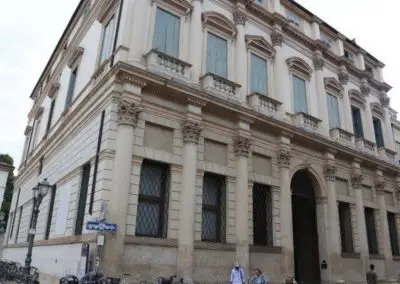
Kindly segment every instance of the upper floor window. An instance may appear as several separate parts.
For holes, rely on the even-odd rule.
[[[345,49],[344,52],[344,56],[348,59],[353,62],[354,60],[354,54],[351,52]]]
[[[180,27],[180,17],[172,14],[161,8],[157,8],[156,13],[156,17],[154,30],[153,37],[153,41],[152,48],[158,51],[177,58],[179,57],[179,49]]]
[[[301,19],[298,15],[293,12],[289,10],[287,10],[287,19],[289,20],[290,24],[297,28],[300,28],[301,26]]]
[[[44,110],[42,106],[37,113],[33,129],[34,133],[33,131],[32,149],[34,149],[38,143],[39,136],[39,132],[41,127],[43,110]]]
[[[101,44],[100,55],[100,59],[99,63],[101,64],[107,59],[111,56],[112,51],[113,47],[113,43],[115,26],[115,16],[113,15],[104,26]]]
[[[70,75],[69,83],[67,93],[67,95],[65,103],[65,109],[67,109],[71,104],[73,99],[75,88],[78,71],[78,67],[76,66],[72,71]]]
[[[52,125],[53,116],[54,112],[55,104],[56,99],[54,98],[51,102],[50,107],[48,119],[47,121],[46,132],[47,133],[50,129]]]
[[[320,39],[324,44],[324,45],[327,49],[331,49],[333,41],[332,38],[331,38],[326,34],[322,32],[320,34]]]
[[[312,72],[312,68],[302,59],[298,57],[292,57],[286,60],[289,69],[291,80],[292,90],[293,112],[296,113],[301,112],[308,113],[309,108],[307,95],[308,91],[308,87],[309,81],[311,77]]]
[[[380,148],[380,147],[384,147],[384,143],[383,134],[382,130],[381,121],[379,118],[373,117],[373,123],[375,138],[377,147]]]
[[[267,96],[270,92],[268,90],[270,86],[269,81],[270,79],[268,75],[270,67],[270,63],[275,52],[274,48],[262,37],[260,36],[247,35],[246,38],[247,48],[249,51],[249,64],[250,76],[249,80],[250,84],[249,93],[256,93]]]
[[[338,98],[335,96],[328,93],[327,96],[327,104],[329,121],[329,125],[330,129],[335,128],[340,128],[340,116],[339,109]]]
[[[353,128],[355,138],[363,138],[364,136],[363,130],[363,126],[360,109],[354,106],[352,106],[351,109],[352,112]]]
[[[211,33],[207,33],[207,56],[206,69],[207,73],[211,73],[215,74],[224,78],[228,77],[227,49],[227,41],[224,39]]]

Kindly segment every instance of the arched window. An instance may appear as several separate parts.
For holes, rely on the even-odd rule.
[[[286,60],[290,75],[292,90],[293,112],[296,113],[309,113],[308,87],[309,82],[312,75],[312,68],[302,59],[298,57],[292,57]]]

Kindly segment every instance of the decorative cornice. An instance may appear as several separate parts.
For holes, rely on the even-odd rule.
[[[362,187],[361,186],[363,179],[363,175],[361,173],[357,172],[353,172],[351,175],[351,181],[353,189],[357,189]]]
[[[233,140],[234,151],[236,156],[243,156],[248,157],[248,155],[249,155],[252,143],[252,140],[248,137],[243,136],[241,135],[237,135]]]
[[[27,126],[26,127],[24,131],[24,135],[26,136],[27,135],[32,131],[33,127],[29,125]]]
[[[290,167],[290,163],[291,155],[290,150],[286,149],[280,149],[277,155],[278,161],[278,166],[281,168],[288,168]]]
[[[296,71],[301,73],[305,76],[309,78],[310,78],[313,71],[313,70],[302,58],[298,57],[291,57],[286,60],[286,64],[287,64],[289,69],[291,72]]]
[[[199,139],[202,128],[199,122],[194,121],[190,120],[185,120],[184,122],[183,120],[181,127],[182,127],[182,131],[183,141],[186,143],[195,143],[197,144]]]
[[[349,75],[346,69],[347,68],[340,68],[338,73],[338,77],[340,84],[345,85],[347,85],[349,81]]]
[[[135,127],[136,126],[138,113],[140,112],[140,109],[134,102],[123,99],[120,99],[119,103],[118,104],[118,113],[119,117],[118,124],[122,124],[129,125],[133,127]]]
[[[199,98],[191,98],[191,97],[187,99],[187,104],[189,105],[193,105],[198,107],[201,108],[205,107],[207,103],[208,102]]]
[[[283,40],[283,36],[282,32],[277,30],[278,29],[274,29],[271,34],[271,41],[273,46],[280,46],[281,48]]]
[[[44,111],[44,107],[42,106],[38,108],[35,115],[35,119],[37,119],[42,115]]]
[[[247,35],[246,34],[245,39],[247,46],[247,48],[253,48],[258,50],[262,52],[271,57],[273,57],[276,52],[274,48],[264,37],[255,35]]]
[[[343,93],[344,88],[343,87],[340,83],[340,82],[336,80],[336,79],[332,77],[327,77],[329,78],[324,78],[324,85],[326,90],[335,93],[333,94],[337,94],[342,95]]]
[[[51,99],[53,99],[56,95],[57,94],[60,87],[60,83],[58,82],[51,84],[48,94],[48,97]]]
[[[129,83],[138,87],[143,88],[147,86],[147,85],[146,81],[139,77],[135,75],[122,71],[117,74],[117,81],[123,83]]]
[[[239,10],[237,10],[233,12],[233,18],[235,25],[245,25],[245,24],[247,20],[247,16],[244,11]]]
[[[351,101],[355,103],[359,104],[363,106],[365,105],[366,101],[365,97],[359,91],[355,89],[350,89],[348,92],[350,100]]]
[[[361,93],[366,96],[369,95],[371,89],[370,88],[367,81],[364,79],[363,79],[360,87]]]
[[[328,164],[324,168],[324,176],[327,182],[328,181],[335,181],[336,179],[336,170],[337,170],[336,166]]]
[[[79,60],[81,57],[84,51],[84,48],[78,46],[73,49],[72,54],[68,61],[67,60],[67,65],[69,68],[73,68]]]
[[[313,62],[315,70],[319,71],[322,70],[323,70],[325,63],[323,56],[320,54],[316,54],[318,53],[314,54],[313,58]]]
[[[224,33],[231,38],[234,38],[237,32],[236,28],[233,22],[225,16],[217,12],[212,11],[202,12],[202,18],[203,28],[207,26],[210,26]]]

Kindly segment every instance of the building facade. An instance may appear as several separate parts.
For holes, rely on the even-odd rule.
[[[32,211],[32,188],[44,177],[52,184],[52,189],[41,204],[32,264],[40,269],[42,281],[54,282],[67,273],[77,274],[82,264],[82,243],[90,243],[90,261],[96,253],[96,233],[86,230],[86,222],[104,217],[108,222],[117,224],[118,232],[106,235],[102,264],[109,277],[128,273],[131,282],[176,274],[190,282],[227,282],[232,265],[238,261],[247,271],[260,267],[274,283],[292,275],[299,281],[362,282],[370,264],[374,264],[379,279],[388,282],[396,279],[400,269],[399,230],[400,226],[399,203],[400,173],[399,162],[400,124],[386,94],[391,88],[382,78],[383,63],[304,8],[291,0],[140,0],[100,1],[81,1],[31,94],[33,103],[25,133],[26,140],[12,203],[3,257],[23,262],[26,251],[29,222]]]

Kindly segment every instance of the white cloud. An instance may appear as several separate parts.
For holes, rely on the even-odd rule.
[[[19,165],[24,139],[23,132],[27,121],[26,117],[32,105],[29,96],[62,33],[79,1],[79,0],[25,0],[21,1],[3,1],[1,9],[0,24],[1,51],[0,56],[0,153],[9,153],[14,159],[17,166]],[[356,38],[358,44],[387,65],[384,71],[385,80],[395,88],[388,94],[392,99],[392,105],[395,109],[400,110],[400,98],[395,96],[400,86],[396,69],[400,61],[400,53],[397,49],[399,44],[397,25],[399,6],[398,0],[386,0],[379,3],[375,0],[297,0],[301,4],[327,22],[342,33],[350,38]]]

